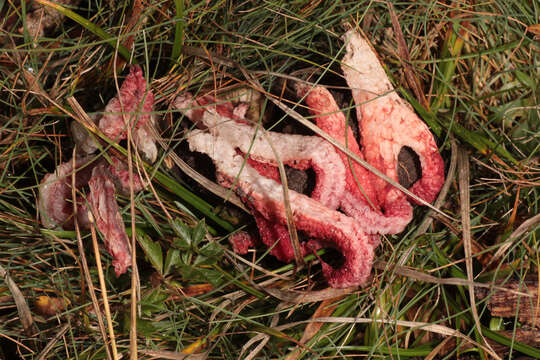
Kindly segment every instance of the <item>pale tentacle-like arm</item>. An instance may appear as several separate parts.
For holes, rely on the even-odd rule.
[[[421,165],[422,177],[412,186],[411,191],[428,202],[432,202],[438,193],[444,181],[444,165],[433,136],[424,122],[417,116],[406,102],[398,96],[378,59],[366,40],[358,32],[350,31],[344,36],[346,47],[346,54],[343,60],[342,67],[347,82],[352,91],[353,97],[357,106],[357,111],[361,136],[362,150],[367,161],[383,172],[393,180],[397,180],[398,155],[402,147],[406,146],[411,148],[418,155]],[[399,190],[393,188],[383,180],[375,177],[374,182],[382,206],[388,208],[390,212],[398,212],[405,205],[401,203],[404,197]]]

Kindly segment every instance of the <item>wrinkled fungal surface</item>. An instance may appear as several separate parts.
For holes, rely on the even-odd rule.
[[[88,202],[96,224],[103,237],[106,249],[113,257],[113,265],[117,276],[126,272],[131,263],[131,253],[128,239],[115,197],[115,187],[110,175],[104,164],[100,164],[93,169],[89,184],[90,192],[88,198]]]
[[[389,177],[397,181],[398,156],[402,147],[407,146],[417,154],[420,160],[422,177],[410,188],[411,192],[428,202],[433,202],[444,181],[444,164],[432,134],[426,125],[413,111],[410,105],[403,100],[395,91],[382,66],[366,40],[358,32],[350,31],[344,36],[346,47],[346,54],[342,62],[342,67],[347,83],[351,89],[356,106],[363,154],[367,161]],[[373,174],[372,181],[381,207],[391,213],[402,212],[401,208],[406,207],[406,195]]]
[[[324,247],[333,247],[345,256],[344,264],[337,269],[323,262],[323,272],[329,284],[333,287],[347,287],[363,283],[369,275],[373,258],[372,236],[367,235],[356,220],[326,206],[320,202],[305,195],[290,190],[290,203],[296,228],[314,240],[304,245],[304,252],[311,251]],[[228,187],[233,187],[237,194],[259,215],[271,223],[284,226],[287,222],[284,205],[283,190],[280,184],[274,180],[261,176],[257,170],[245,163],[243,155],[239,154],[228,138],[206,132],[196,131],[189,136],[190,150],[207,154],[214,160],[221,184]],[[290,240],[286,243],[290,246]]]
[[[146,126],[153,126],[155,121],[153,115],[154,97],[152,91],[148,90],[146,84],[146,80],[143,75],[142,69],[138,66],[131,66],[130,72],[121,86],[118,95],[108,102],[104,111],[104,115],[100,118],[98,123],[101,131],[106,135],[113,140],[119,141],[127,138],[128,122],[133,130],[133,137],[138,150],[151,162],[155,162],[157,155],[157,147]]]
[[[81,158],[74,161],[72,160],[59,165],[53,173],[45,175],[40,184],[39,189],[39,197],[38,204],[41,222],[43,226],[50,229],[58,227],[68,228],[72,228],[74,221],[74,209],[72,197],[72,190],[73,176],[75,179],[75,187],[80,188],[88,184],[91,175],[92,165],[89,165],[89,158]],[[78,221],[84,224],[88,224],[87,215],[83,212],[78,212]],[[76,195],[76,201],[78,204],[82,203],[82,199]]]
[[[117,276],[126,272],[131,263],[131,253],[126,233],[116,200],[116,190],[124,194],[130,194],[130,179],[127,164],[114,155],[110,155],[111,163],[107,164],[104,159],[97,159],[91,156],[98,148],[98,144],[85,128],[75,122],[72,126],[72,132],[78,148],[85,156],[59,165],[54,173],[45,175],[40,185],[38,202],[42,226],[49,228],[72,228],[74,224],[74,214],[76,209],[78,224],[87,230],[91,225],[87,211],[92,211],[94,221],[103,238],[105,246],[113,258],[113,265]],[[112,139],[119,140],[126,138],[128,125],[134,129],[134,140],[138,149],[145,157],[153,162],[157,156],[157,148],[153,139],[147,131],[146,124],[153,124],[153,94],[148,89],[140,67],[133,66],[121,87],[118,95],[107,104],[104,115],[97,120],[100,130]],[[140,192],[146,185],[135,171],[131,179],[134,192]],[[72,183],[73,173],[75,179],[76,199],[75,207],[72,200]],[[80,194],[87,185],[88,187],[86,199]]]
[[[190,150],[207,154],[216,166],[218,181],[224,186],[234,189],[251,211],[256,221],[262,242],[273,249],[269,252],[282,261],[291,262],[295,257],[287,228],[282,186],[277,169],[278,158],[285,164],[298,169],[313,168],[317,177],[314,191],[309,196],[289,190],[290,202],[296,227],[311,239],[301,244],[303,254],[322,248],[333,248],[340,252],[344,259],[343,263],[334,267],[322,261],[323,273],[331,287],[344,287],[360,285],[366,281],[370,272],[374,249],[379,241],[379,234],[392,234],[401,232],[412,219],[412,207],[407,196],[367,170],[325,140],[315,136],[304,136],[266,132],[245,119],[245,107],[209,97],[195,99],[189,94],[183,94],[176,99],[175,106],[200,127],[187,135]],[[414,194],[429,202],[433,201],[444,181],[444,165],[433,137],[428,128],[411,109],[409,105],[396,94],[379,61],[367,42],[356,32],[348,32],[345,37],[347,52],[343,61],[343,71],[357,107],[360,137],[360,145],[356,140],[334,98],[325,87],[296,84],[297,95],[304,100],[319,127],[359,157],[364,159],[390,178],[398,182],[399,154],[405,149],[418,157],[421,169],[410,189]],[[245,234],[237,234],[231,240],[236,251],[243,253],[255,242]]]

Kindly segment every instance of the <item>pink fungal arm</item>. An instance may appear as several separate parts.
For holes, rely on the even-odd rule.
[[[313,168],[316,175],[316,183],[312,195],[325,205],[333,209],[337,208],[340,199],[345,187],[345,168],[339,156],[331,145],[322,139],[311,136],[293,135],[268,132],[264,135],[262,130],[244,123],[237,122],[241,119],[234,115],[232,110],[222,115],[220,108],[209,104],[202,109],[197,101],[189,93],[176,98],[175,107],[193,121],[202,124],[213,135],[227,139],[233,148],[244,154],[249,153],[250,158],[256,162],[277,167],[276,152],[284,164],[302,170]],[[222,103],[221,108],[226,107]]]
[[[337,211],[330,209],[319,202],[302,194],[290,191],[290,204],[297,229],[305,232],[308,236],[319,240],[314,243],[319,246],[331,246],[343,254],[345,261],[343,265],[337,269],[323,262],[323,273],[331,287],[346,287],[359,285],[365,282],[370,272],[373,256],[373,248],[370,242],[370,236],[366,235],[357,221]],[[188,139],[191,150],[207,154],[212,158],[221,178],[221,182],[229,186],[236,185],[235,190],[239,196],[263,217],[271,222],[283,225],[287,223],[283,199],[283,193],[281,185],[275,181],[262,176],[250,166],[245,164],[242,156],[238,154],[228,138],[200,131],[194,131]]]
[[[116,157],[111,157],[112,162],[107,168],[107,169],[111,176],[110,177],[115,183],[116,187],[122,194],[127,195],[130,193],[130,178],[127,164]],[[140,176],[136,173],[137,169],[136,170],[134,166],[132,177],[133,187],[134,192],[137,193],[144,189],[145,185],[143,181]]]
[[[118,95],[109,101],[105,109],[104,114],[99,121],[99,127],[102,132],[110,138],[118,141],[127,138],[127,134],[128,122],[134,129],[134,139],[138,149],[152,162],[156,161],[157,153],[157,148],[146,127],[153,126],[155,120],[152,114],[154,102],[154,97],[152,91],[147,89],[146,82],[142,70],[139,66],[132,66],[128,75],[122,84]]]
[[[101,164],[95,167],[92,172],[92,176],[89,182],[90,192],[88,199],[89,205],[96,223],[97,227],[102,234],[106,249],[113,257],[113,265],[117,276],[126,272],[131,263],[131,253],[128,239],[115,197],[115,188],[113,183],[105,166]]]
[[[75,170],[72,161],[59,165],[54,174],[47,174],[41,182],[39,190],[39,207],[41,222],[47,228],[61,227],[68,228],[73,226],[74,205],[72,201],[71,174],[76,171],[75,186],[78,191],[88,184],[90,191],[86,203],[80,197],[76,199],[77,219],[82,228],[89,228],[91,224],[88,215],[88,207],[92,211],[97,227],[102,234],[106,248],[113,257],[113,264],[117,276],[126,272],[131,263],[131,255],[128,240],[115,197],[115,184],[122,193],[129,193],[130,183],[127,165],[112,155],[112,163],[107,165],[101,160],[89,163],[90,157],[75,160]],[[154,120],[151,114],[154,101],[152,92],[147,90],[146,83],[140,67],[133,66],[121,87],[118,95],[109,102],[99,122],[99,129],[110,138],[117,140],[125,139],[127,135],[126,119],[134,129],[134,140],[139,151],[149,160],[153,162],[157,156],[157,147],[147,128],[153,125]],[[72,134],[84,153],[92,153],[98,148],[97,144],[80,125],[74,124]],[[134,192],[140,192],[145,186],[138,174],[133,173],[132,184]]]
[[[191,120],[207,130],[215,136],[226,139],[233,148],[240,154],[250,153],[246,163],[256,169],[261,176],[280,182],[277,166],[276,153],[283,163],[295,168],[304,170],[311,167],[316,175],[316,183],[311,196],[330,208],[334,209],[338,207],[341,196],[345,188],[345,167],[331,145],[322,139],[311,136],[293,135],[267,132],[264,137],[262,131],[247,124],[243,119],[246,110],[241,106],[234,108],[230,102],[222,103],[210,97],[201,98],[194,100],[190,93],[178,97],[175,102],[175,107],[179,109]],[[283,224],[274,223],[252,208],[253,215],[256,220],[262,242],[271,248],[270,253],[281,261],[288,262],[294,260],[294,253],[287,227]]]
[[[366,232],[371,234],[382,233],[400,233],[412,219],[412,208],[406,201],[401,203],[401,206],[383,207],[386,211],[383,215],[379,202],[379,198],[372,183],[372,176],[364,167],[341,151],[336,148],[346,169],[346,189],[339,203],[341,209],[347,214],[358,220]],[[363,155],[354,136],[350,127],[346,127],[347,123],[344,115],[339,108],[330,92],[323,86],[312,87],[304,84],[297,84],[297,92],[299,97],[305,97],[305,101],[309,108],[310,113],[316,116],[315,119],[317,126],[347,148],[362,159]]]
[[[72,177],[73,171],[76,171],[75,176],[75,187],[79,188],[87,184],[90,178],[91,168],[87,166],[89,158],[76,159],[74,169],[72,160],[64,163],[58,166],[54,173],[48,174],[43,178],[39,187],[39,198],[38,203],[41,222],[44,227],[53,229],[57,227],[72,228],[74,209],[72,198]],[[83,226],[88,223],[86,213],[79,211],[78,216],[79,223]],[[75,201],[81,202],[80,197]]]
[[[346,54],[342,63],[342,69],[356,104],[363,151],[366,160],[389,177],[397,181],[398,154],[403,146],[409,146],[419,157],[421,165],[422,176],[410,189],[413,193],[428,202],[432,202],[438,193],[444,181],[444,164],[432,135],[425,123],[416,115],[408,104],[396,94],[392,85],[379,61],[367,42],[360,34],[350,30],[344,37],[346,45]],[[405,196],[399,191],[378,177],[373,176],[373,183],[379,199],[381,206],[391,213],[400,213],[405,206]]]

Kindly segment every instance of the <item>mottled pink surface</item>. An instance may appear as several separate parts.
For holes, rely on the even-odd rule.
[[[130,72],[120,87],[118,95],[109,101],[104,111],[104,114],[99,121],[99,127],[101,131],[111,139],[121,140],[126,138],[127,121],[131,122],[136,130],[141,127],[150,120],[154,102],[153,93],[146,88],[146,81],[143,75],[142,69],[137,65],[130,68]]]
[[[397,181],[398,154],[403,146],[408,146],[418,155],[421,163],[422,177],[410,188],[411,192],[429,202],[434,200],[444,182],[444,164],[432,134],[424,122],[415,114],[411,108],[395,91],[382,66],[366,40],[358,33],[350,30],[344,37],[346,45],[346,54],[342,62],[342,69],[357,106],[362,149],[366,160],[393,180]],[[407,199],[405,195],[377,176],[372,175],[372,182],[382,208],[389,213],[401,213],[407,206]]]
[[[229,240],[233,247],[235,253],[243,255],[247,254],[249,249],[254,246],[258,241],[252,237],[248,232],[242,231],[238,232],[233,234],[229,236]]]
[[[90,190],[87,197],[88,205],[81,197],[77,197],[77,218],[82,228],[91,227],[88,216],[88,208],[92,211],[97,226],[102,235],[107,249],[113,257],[113,264],[117,276],[126,272],[131,263],[131,255],[123,222],[116,202],[115,189],[125,194],[129,193],[129,174],[127,164],[116,157],[111,155],[112,163],[107,165],[101,160],[94,161],[89,166],[85,166],[92,158],[77,159],[75,165],[77,170],[75,187],[79,191],[88,184]],[[140,67],[133,66],[121,87],[119,94],[108,103],[104,114],[99,121],[99,129],[112,139],[120,140],[126,138],[126,121],[130,121],[134,127],[134,140],[139,151],[149,160],[153,162],[157,156],[157,148],[153,139],[146,130],[145,125],[154,121],[151,114],[154,101],[152,92],[148,90]],[[58,166],[55,173],[46,175],[40,184],[39,195],[39,206],[41,222],[47,228],[63,227],[68,228],[73,226],[74,207],[72,202],[71,175],[73,171],[73,163],[71,160]],[[133,173],[133,191],[140,192],[145,186],[138,173]],[[79,136],[85,137],[85,132],[78,132]],[[96,148],[90,146],[88,151],[93,152]]]
[[[187,93],[176,98],[174,106],[191,120],[198,123],[201,128],[218,137],[226,138],[234,149],[243,155],[249,153],[250,161],[255,161],[261,164],[255,166],[260,170],[265,164],[275,168],[277,164],[276,154],[284,164],[297,169],[304,170],[312,167],[316,176],[316,183],[312,195],[325,205],[333,209],[337,208],[339,201],[345,188],[345,166],[331,144],[318,137],[277,133],[263,130],[255,126],[240,122],[236,115],[232,118],[222,115],[223,111],[213,105],[206,105],[208,100],[204,100],[204,107],[199,103],[199,99],[193,99],[191,94]],[[191,132],[189,136],[198,134],[199,130]],[[232,116],[230,111],[224,115]]]
[[[112,162],[107,168],[111,176],[111,179],[114,181],[117,188],[120,192],[126,195],[130,194],[130,183],[128,165],[124,162],[114,156],[110,158]],[[141,178],[134,167],[132,178],[133,186],[134,194],[143,190],[145,186]]]
[[[71,160],[58,166],[54,173],[48,174],[43,178],[39,187],[39,198],[38,202],[40,217],[42,223],[44,227],[53,229],[57,227],[72,228],[74,210],[72,198],[72,177],[74,169],[73,166],[74,162]],[[89,158],[82,158],[75,161],[75,187],[80,188],[88,183],[93,165],[88,166]],[[82,225],[87,224],[87,217],[85,212],[78,211],[78,220]],[[83,202],[79,195],[76,199],[77,203]]]
[[[88,157],[76,160],[75,186],[78,192],[88,185],[90,190],[85,200],[79,193],[76,198],[77,206],[77,218],[80,228],[89,229],[91,225],[88,215],[89,208],[95,219],[96,224],[103,237],[107,249],[113,257],[113,264],[117,276],[125,272],[131,263],[131,257],[123,222],[116,203],[115,190],[115,182],[121,183],[125,180],[115,178],[113,174],[119,174],[126,178],[127,171],[122,167],[126,166],[113,156],[113,165],[108,165],[103,161],[95,161],[90,163]],[[46,228],[55,228],[60,227],[66,229],[73,228],[74,224],[73,218],[74,210],[72,199],[72,184],[73,162],[71,160],[58,166],[55,172],[44,177],[39,189],[39,207],[41,222]],[[138,176],[134,174],[135,183],[137,183]],[[137,185],[137,192],[143,185]]]
[[[130,72],[122,84],[118,95],[109,101],[105,108],[103,116],[99,119],[99,127],[102,132],[110,138],[114,140],[119,141],[127,138],[127,134],[128,122],[133,128],[133,138],[138,150],[151,162],[155,161],[157,157],[157,147],[153,138],[146,127],[154,124],[153,112],[154,96],[151,90],[147,89],[146,82],[141,68],[137,65],[130,67]]]
[[[320,202],[302,194],[293,191],[289,191],[291,209],[297,230],[304,232],[308,237],[316,239],[311,250],[316,250],[322,246],[335,248],[344,256],[345,262],[341,267],[335,268],[323,262],[323,273],[329,284],[333,287],[345,287],[362,284],[369,275],[373,258],[372,236],[368,236],[363,231],[358,221],[340,212],[331,209]],[[235,184],[234,190],[243,200],[247,204],[270,223],[285,225],[287,221],[285,213],[283,198],[283,190],[280,184],[273,180],[262,176],[254,168],[244,163],[243,156],[238,154],[226,137],[198,131],[189,137],[190,150],[207,154],[213,159],[219,175],[218,179],[222,185],[230,187]],[[288,247],[280,246],[280,250],[288,251]],[[285,252],[281,256],[291,258],[289,254]]]
[[[403,206],[387,206],[379,201],[380,197],[373,183],[373,177],[370,172],[354,160],[350,158],[343,152],[336,149],[339,154],[346,169],[346,189],[339,203],[339,207],[347,214],[359,220],[365,232],[372,234],[400,233],[412,219],[412,208],[408,203],[398,204]],[[310,113],[314,114],[317,126],[362,159],[364,158],[351,129],[347,124],[345,116],[338,106],[330,92],[322,86],[311,86],[303,84],[297,84],[298,97],[305,97],[305,101],[309,108]]]
[[[302,253],[314,251],[322,247],[334,247],[346,257],[343,266],[336,269],[323,262],[323,272],[330,285],[334,287],[345,287],[360,284],[365,281],[369,273],[373,256],[373,248],[370,242],[376,242],[373,236],[366,235],[358,222],[354,219],[334,210],[338,205],[345,189],[345,168],[341,159],[332,146],[320,138],[267,132],[266,134],[275,149],[270,148],[263,136],[257,137],[254,128],[229,118],[231,111],[224,114],[210,105],[202,109],[199,102],[193,101],[190,95],[184,95],[177,100],[176,105],[182,112],[193,120],[199,122],[207,131],[195,130],[188,135],[191,150],[208,154],[214,161],[218,174],[218,182],[227,187],[235,186],[235,190],[251,210],[256,220],[262,241],[271,248],[270,253],[282,261],[291,262],[295,257],[287,229],[282,187],[279,181],[279,173],[275,167],[277,162],[273,150],[277,152],[283,162],[293,167],[304,169],[309,167],[313,167],[317,177],[313,198],[289,190],[290,201],[296,228],[315,240],[302,244]],[[250,151],[248,160],[244,161],[245,151]]]
[[[412,219],[412,207],[405,195],[320,138],[267,132],[262,136],[263,130],[249,124],[249,119],[243,119],[244,110],[238,110],[229,102],[221,103],[210,97],[194,100],[189,93],[176,98],[175,105],[201,128],[188,134],[190,149],[209,155],[215,163],[218,181],[224,186],[234,189],[250,209],[257,223],[262,242],[272,249],[270,253],[283,261],[291,262],[295,257],[286,225],[287,221],[283,200],[283,192],[277,167],[277,154],[283,163],[299,169],[313,168],[317,176],[315,189],[310,197],[289,190],[290,204],[296,228],[306,234],[310,240],[301,244],[303,254],[324,247],[336,248],[344,258],[344,264],[337,269],[322,261],[323,272],[331,287],[345,287],[362,284],[369,276],[374,248],[379,242],[379,234],[397,233],[402,231]],[[420,158],[422,175],[411,188],[412,192],[429,202],[433,201],[444,181],[444,165],[432,135],[427,127],[395,92],[376,56],[367,43],[359,34],[351,32],[346,35],[347,53],[343,61],[343,70],[356,102],[361,140],[360,147],[347,124],[346,119],[328,90],[321,86],[297,85],[298,96],[303,97],[318,126],[357,156],[364,159],[397,183],[398,154],[404,146],[410,147]],[[240,242],[236,247],[243,251],[248,241]]]
[[[195,99],[189,93],[179,96],[175,101],[175,106],[180,110],[201,128],[205,129],[214,136],[227,139],[231,147],[243,158],[248,151],[249,155],[246,160],[246,165],[254,169],[263,177],[272,179],[279,185],[281,181],[277,167],[276,155],[285,164],[297,169],[304,170],[312,168],[316,176],[316,183],[311,196],[332,209],[336,209],[345,189],[345,168],[340,158],[331,145],[322,139],[315,137],[267,132],[263,135],[262,130],[248,124],[242,117],[245,112],[243,105],[235,107],[229,102],[223,103],[208,96]],[[270,253],[282,261],[289,262],[294,259],[294,252],[286,225],[272,220],[252,208],[252,213],[257,223],[262,242],[271,248]],[[190,135],[197,135],[196,131]]]
[[[121,216],[116,202],[115,193],[115,187],[105,166],[101,164],[93,168],[91,180],[89,181],[90,193],[88,197],[88,202],[94,218],[97,227],[103,236],[104,243],[107,250],[113,257],[113,265],[117,276],[126,272],[131,263],[131,254],[129,246],[129,242]]]

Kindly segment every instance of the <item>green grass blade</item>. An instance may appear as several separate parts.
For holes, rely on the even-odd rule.
[[[175,34],[173,47],[172,51],[172,55],[171,55],[173,63],[175,63],[178,61],[182,51],[184,38],[184,19],[183,21],[184,13],[184,0],[175,0],[176,13],[175,20],[176,24],[175,25]]]
[[[486,327],[483,327],[482,330],[483,333],[487,338],[507,346],[512,346],[515,350],[532,357],[540,360],[540,350],[531,346],[515,341],[507,337],[496,332],[492,331]]]
[[[93,23],[87,19],[68,9],[59,4],[52,2],[48,0],[35,0],[39,3],[45,6],[51,7],[65,16],[80,24],[82,26],[102,39],[107,41],[113,48],[118,50],[118,53],[128,62],[130,62],[130,51],[124,46],[121,43],[117,43],[117,38],[111,35],[98,26]],[[136,63],[134,59],[132,63]]]

